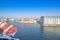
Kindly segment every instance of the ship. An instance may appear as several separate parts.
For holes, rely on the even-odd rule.
[[[6,22],[2,22],[4,21],[0,22],[0,40],[19,40],[19,38],[15,38],[14,35],[16,34],[17,30],[17,28],[12,25],[10,25]]]

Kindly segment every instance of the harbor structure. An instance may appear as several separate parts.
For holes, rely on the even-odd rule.
[[[41,16],[40,21],[43,26],[60,26],[60,16]]]
[[[26,19],[22,19],[21,18],[20,23],[37,23],[35,19],[31,18],[32,19],[28,19],[24,18]]]

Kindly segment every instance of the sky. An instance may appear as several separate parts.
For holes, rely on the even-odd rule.
[[[11,18],[9,17],[34,17],[47,16],[60,16],[60,1],[58,0],[0,0],[0,17],[2,18],[7,17]]]

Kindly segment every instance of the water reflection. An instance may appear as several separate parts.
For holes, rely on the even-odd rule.
[[[60,36],[60,27],[44,27],[44,29],[46,32],[50,32],[56,35],[56,36]]]
[[[18,28],[18,32],[16,33],[15,37],[20,38],[20,40],[60,40],[60,28],[58,27],[59,28],[55,27],[43,27],[38,24],[22,24],[14,22],[12,23],[13,22],[9,22],[9,24],[12,24]]]
[[[27,24],[24,23],[21,23],[22,26],[31,26],[35,27],[37,25],[33,23],[31,24],[27,23],[29,24],[25,23]]]

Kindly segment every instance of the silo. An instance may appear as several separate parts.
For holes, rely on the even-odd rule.
[[[60,16],[58,16],[58,26],[60,26]]]
[[[43,26],[60,26],[60,16],[44,16],[44,19]]]
[[[50,18],[48,16],[44,16],[44,21],[43,26],[48,26],[49,23],[50,25]]]

